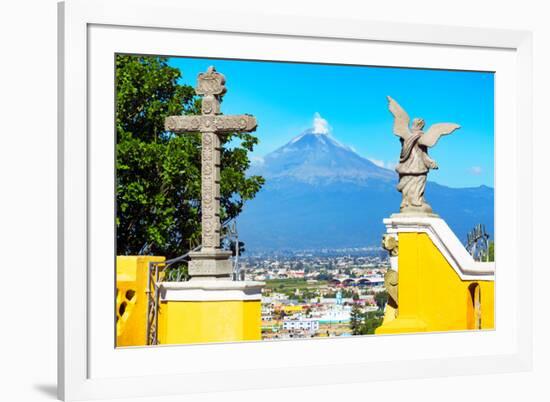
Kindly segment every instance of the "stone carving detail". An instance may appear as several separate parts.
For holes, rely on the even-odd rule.
[[[398,309],[398,272],[390,268],[386,273],[384,277],[384,281],[385,287],[388,293],[389,298],[388,299],[388,304],[394,309]]]
[[[200,96],[217,96],[221,98],[226,92],[225,82],[226,82],[225,78],[223,74],[217,72],[214,66],[210,66],[206,72],[198,75],[197,85],[195,89],[196,94]]]
[[[397,314],[398,300],[398,273],[396,270],[389,268],[384,277],[385,287],[388,293],[389,297],[388,304],[391,308],[395,310],[394,313]],[[387,250],[391,258],[392,257],[397,258],[398,254],[398,240],[392,235],[388,234],[384,234],[382,238],[382,247]]]
[[[424,200],[424,195],[428,172],[432,169],[438,169],[437,163],[428,156],[427,148],[435,146],[440,137],[451,133],[461,127],[455,123],[441,123],[433,124],[425,133],[423,130],[425,123],[422,118],[415,118],[409,128],[410,119],[407,113],[395,100],[388,96],[389,109],[394,118],[393,133],[399,136],[402,146],[399,162],[395,169],[399,176],[398,191],[402,193],[402,200],[400,208],[401,214],[432,215],[432,207]]]
[[[202,142],[201,200],[202,226],[202,254],[192,256],[192,263],[190,267],[190,273],[200,275],[202,266],[219,264],[221,273],[226,274],[228,264],[222,262],[220,247],[220,237],[221,225],[219,217],[220,179],[220,162],[221,152],[219,134],[231,132],[251,132],[255,130],[257,125],[255,117],[250,115],[221,115],[220,107],[223,96],[226,92],[225,77],[216,71],[214,67],[210,67],[207,72],[199,74],[195,90],[198,95],[203,96],[202,105],[202,116],[170,116],[165,119],[165,129],[177,133],[186,133],[201,132]],[[206,262],[211,257],[212,261]]]
[[[202,178],[201,182],[202,188],[202,241],[203,247],[210,248],[214,248],[219,247],[219,238],[216,231],[219,230],[215,222],[216,214],[214,198],[215,198],[214,190],[215,184],[213,175],[216,168],[214,165],[213,155],[216,151],[214,148],[216,142],[214,139],[215,133],[202,133]]]
[[[202,143],[203,147],[209,147],[212,143],[212,138],[214,134],[208,133],[203,133],[202,136]]]
[[[394,237],[388,234],[384,234],[382,238],[382,247],[389,252],[390,256],[393,257],[398,255],[398,240]]]
[[[171,116],[166,118],[165,123],[165,129],[174,132],[204,132],[209,131],[219,133],[226,133],[238,131],[245,132],[254,131],[257,125],[255,117],[248,115],[239,115],[227,116],[219,115],[215,116],[205,115],[198,119],[197,116]]]

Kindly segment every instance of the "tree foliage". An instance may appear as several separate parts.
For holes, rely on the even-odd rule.
[[[495,246],[494,241],[490,241],[489,243],[488,252],[488,259],[490,262],[494,262],[494,254]]]
[[[365,313],[365,317],[364,322],[361,328],[361,333],[366,335],[369,334],[374,334],[376,329],[377,328],[382,325],[383,317],[378,310],[378,312],[369,312]]]
[[[381,292],[377,292],[375,295],[375,301],[377,305],[380,310],[383,310],[385,306],[388,301],[388,292],[385,290]]]
[[[352,307],[351,313],[350,316],[350,328],[352,332],[352,335],[360,335],[364,317],[358,304],[354,303]]]
[[[166,58],[159,57],[116,55],[116,142],[117,254],[122,255],[153,254],[169,257],[179,256],[189,250],[191,244],[198,244],[200,240],[200,172],[201,166],[200,145],[200,134],[175,134],[164,130],[164,120],[169,115],[200,114],[200,99],[196,97],[193,87],[178,84],[181,74],[179,69],[169,66]],[[231,147],[224,148],[221,158],[221,220],[234,219],[242,210],[245,201],[252,199],[264,183],[264,178],[257,176],[247,177],[245,173],[250,164],[248,154],[258,142],[257,136],[247,133],[231,133],[221,138],[224,144],[231,142]]]
[[[381,325],[383,321],[383,311],[381,310],[367,312],[363,312],[358,303],[354,303],[351,310],[350,319],[350,328],[353,335],[361,335],[374,334],[375,329]]]

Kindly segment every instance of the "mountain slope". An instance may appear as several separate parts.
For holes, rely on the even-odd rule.
[[[255,166],[250,171],[255,174],[261,174],[268,179],[291,178],[303,182],[316,183],[320,181],[351,181],[357,183],[372,178],[383,180],[392,180],[396,177],[394,172],[379,167],[370,161],[360,156],[350,148],[340,143],[330,135],[314,133],[312,130],[308,130],[288,143],[269,154],[264,159],[263,164]]]

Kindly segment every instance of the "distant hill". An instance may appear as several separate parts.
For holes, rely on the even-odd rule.
[[[266,178],[266,184],[253,200],[248,201],[238,219],[239,234],[249,252],[283,249],[293,249],[362,247],[379,245],[384,229],[382,219],[398,211],[401,195],[396,190],[397,176],[395,172],[378,166],[362,157],[330,135],[318,134],[308,130],[265,157],[262,162],[251,167],[250,174],[260,174]],[[465,239],[467,233],[475,224],[483,223],[492,235],[494,222],[494,190],[486,186],[455,189],[428,181],[426,193],[428,201],[439,215],[443,217],[461,240]]]

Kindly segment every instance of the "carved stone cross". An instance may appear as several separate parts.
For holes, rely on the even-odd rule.
[[[216,71],[214,67],[209,67],[206,73],[199,73],[196,89],[196,94],[203,97],[202,104],[202,114],[197,116],[170,116],[165,119],[165,129],[177,133],[191,133],[200,132],[202,137],[201,195],[202,203],[202,247],[200,252],[192,253],[189,268],[189,273],[192,278],[199,277],[211,279],[230,276],[232,269],[229,259],[231,252],[221,250],[220,237],[221,230],[220,213],[220,167],[221,145],[219,134],[234,132],[253,132],[257,126],[255,117],[248,115],[221,115],[220,107],[223,96],[226,92],[225,77]]]

